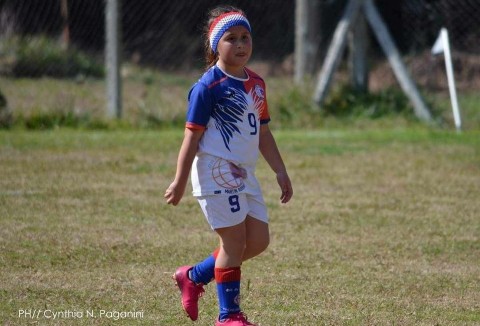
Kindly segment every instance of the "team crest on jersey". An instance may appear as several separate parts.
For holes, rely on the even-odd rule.
[[[263,88],[258,84],[257,83],[254,87],[254,89],[256,96],[262,99],[266,98],[265,97],[265,92]]]
[[[238,166],[232,163],[221,158],[217,158],[214,162],[210,164],[212,171],[212,178],[220,187],[224,188],[226,193],[236,193],[243,190],[245,187],[244,181],[247,177],[247,173],[245,169]]]

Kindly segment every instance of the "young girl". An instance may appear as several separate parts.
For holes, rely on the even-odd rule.
[[[198,319],[198,300],[204,291],[203,287],[213,279],[216,283],[220,313],[215,325],[227,325],[232,326],[255,325],[247,321],[240,308],[241,263],[258,255],[266,249],[269,243],[269,234],[267,210],[255,172],[256,163],[260,152],[274,172],[281,190],[280,202],[287,203],[293,195],[291,182],[273,136],[268,127],[269,115],[263,79],[245,67],[252,53],[251,27],[243,11],[231,6],[221,6],[210,11],[206,35],[206,57],[208,69],[190,91],[185,135],[178,157],[175,179],[167,189],[164,196],[168,204],[177,205],[183,196],[190,171],[193,191],[211,227],[219,235],[220,245],[211,256],[194,266],[184,266],[177,269],[174,277],[181,292],[183,308],[192,320]]]

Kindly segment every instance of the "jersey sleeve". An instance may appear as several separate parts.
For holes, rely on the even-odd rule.
[[[192,88],[189,93],[188,100],[188,108],[186,122],[186,128],[193,129],[197,129],[201,130],[205,128],[210,118],[213,105],[212,104],[213,102],[211,94],[207,86],[202,83],[198,82]]]

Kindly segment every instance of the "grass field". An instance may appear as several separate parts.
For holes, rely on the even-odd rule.
[[[480,325],[480,132],[470,131],[461,134],[418,127],[349,129],[345,128],[305,131],[282,130],[274,132],[291,174],[295,192],[292,203],[280,206],[274,176],[262,160],[258,172],[270,212],[272,240],[269,249],[261,256],[245,263],[243,267],[243,307],[250,319],[264,326],[295,325]],[[182,137],[182,129],[163,130],[82,131],[65,129],[38,132],[16,130],[0,132],[0,320],[3,325],[193,325],[181,310],[178,291],[169,278],[177,266],[196,263],[210,253],[217,243],[214,233],[210,231],[195,200],[188,194],[177,208],[164,205],[163,193],[173,177],[177,153]],[[201,303],[198,325],[212,325],[217,313],[215,286],[209,285]],[[114,312],[141,312],[127,318]]]

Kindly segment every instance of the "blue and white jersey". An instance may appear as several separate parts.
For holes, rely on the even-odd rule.
[[[259,154],[259,141],[260,125],[270,122],[265,92],[265,84],[262,78],[250,70],[245,69],[248,78],[242,79],[231,76],[222,71],[218,66],[214,66],[206,72],[190,91],[186,127],[192,129],[203,129],[204,133],[199,145],[196,157],[192,167],[192,175],[193,195],[199,196],[224,193],[228,194],[237,192],[258,193],[260,190],[254,173]]]

